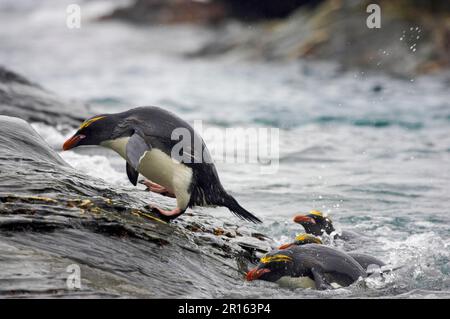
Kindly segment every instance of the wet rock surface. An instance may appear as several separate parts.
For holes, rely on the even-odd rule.
[[[438,15],[433,15],[429,10],[392,4],[387,2],[382,3],[381,28],[367,28],[366,21],[369,15],[366,11],[368,3],[362,2],[358,3],[338,1],[326,1],[314,8],[302,7],[285,19],[256,24],[250,28],[244,25],[231,23],[218,30],[215,40],[190,55],[194,57],[216,56],[226,54],[238,55],[245,59],[254,59],[282,61],[297,59],[312,59],[338,63],[342,70],[354,69],[358,68],[373,71],[381,71],[403,77],[433,72],[447,68],[450,64],[448,42],[450,31],[448,27],[449,12],[445,10]]]
[[[178,0],[137,0],[128,6],[117,8],[109,14],[102,16],[101,20],[117,19],[126,21],[137,24],[152,24],[194,23],[207,24],[216,23],[224,19],[227,15],[228,10],[222,1],[200,1]]]
[[[159,219],[146,208],[149,192],[121,189],[78,173],[62,160],[24,120],[0,115],[0,238],[0,294],[4,297],[30,296],[111,297],[202,297],[220,295],[241,282],[249,263],[255,261],[255,251],[267,251],[271,246],[271,240],[258,235],[245,227],[216,225],[212,217],[204,214],[188,214],[169,224]],[[70,290],[66,283],[68,275],[67,267],[73,264],[79,265],[81,272],[81,289]]]
[[[201,48],[187,55],[191,57],[209,57],[231,55],[233,59],[280,61],[300,59],[310,59],[337,63],[343,70],[356,69],[385,72],[402,77],[409,77],[419,74],[430,73],[446,69],[450,66],[450,6],[444,1],[378,1],[380,8],[380,28],[369,28],[367,21],[372,11],[367,12],[370,1],[338,1],[334,0],[314,1],[288,1],[282,4],[278,1],[241,1],[227,0],[198,4],[199,8],[186,6],[186,1],[180,0],[165,2],[153,0],[140,0],[128,7],[117,10],[108,17],[115,18],[135,23],[175,23],[186,22],[203,24],[205,20],[216,23],[213,39]],[[224,5],[218,16],[212,8],[220,4]],[[197,11],[208,12],[209,20],[202,18]],[[166,17],[179,17],[178,11],[184,12],[183,18],[171,19]]]
[[[117,8],[109,14],[102,17],[102,19],[117,19],[139,24],[174,23],[185,23],[216,24],[222,22],[226,19],[232,18],[243,21],[255,21],[278,18],[284,18],[301,6],[308,6],[313,7],[324,0],[294,0],[286,1],[264,0],[249,0],[245,1],[237,0],[222,0],[202,1],[180,0],[137,0],[124,7]]]

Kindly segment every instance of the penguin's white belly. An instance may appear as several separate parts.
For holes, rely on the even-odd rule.
[[[283,276],[277,281],[276,282],[280,287],[289,288],[307,288],[316,289],[316,286],[315,281],[310,278],[306,276],[304,277],[297,277]],[[329,285],[334,289],[342,288],[342,286],[335,282],[333,282]]]
[[[152,181],[165,187],[174,193],[177,199],[178,208],[186,208],[190,199],[189,189],[192,177],[192,169],[189,167],[174,160],[169,156],[163,152],[157,149],[153,149],[150,151],[146,152],[144,156],[140,161],[138,171],[144,176]]]
[[[307,288],[316,289],[316,286],[314,280],[306,276],[304,277],[296,277],[284,276],[275,282],[281,287],[288,288],[294,288],[292,289],[299,288]]]
[[[186,208],[189,202],[190,198],[189,188],[191,183],[192,175],[192,169],[185,165],[172,159],[172,158],[162,151],[158,149],[152,148],[151,150],[144,153],[139,162],[139,165],[137,171],[142,175],[153,182],[163,186],[175,194],[177,201],[177,206],[182,209]],[[126,145],[129,138],[119,138],[121,139],[112,140],[102,143],[103,146],[113,149],[115,151],[125,159],[126,159]]]
[[[148,179],[154,182],[163,186],[169,190],[173,192],[174,190],[174,179],[175,171],[180,169],[175,162],[172,161],[171,158],[161,151],[153,149],[150,151],[146,152],[140,160],[138,169],[139,173],[146,177]]]

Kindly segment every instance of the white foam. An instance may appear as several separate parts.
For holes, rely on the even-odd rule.
[[[73,167],[78,170],[88,175],[98,178],[102,179],[107,182],[111,184],[117,184],[125,186],[129,186],[130,185],[127,179],[125,172],[119,172],[114,169],[110,161],[107,157],[98,155],[84,155],[76,153],[72,151],[68,151],[64,152],[60,152],[60,156]]]
[[[63,143],[68,138],[73,135],[74,132],[70,132],[63,134],[54,127],[41,123],[32,123],[31,125],[38,133],[54,150],[59,151],[59,155],[70,165],[76,169],[86,174],[103,180],[108,183],[128,187],[131,185],[126,175],[125,170],[121,171],[116,170],[113,165],[114,157],[109,158],[101,155],[96,155],[80,154],[72,150],[63,152],[61,152]]]
[[[426,232],[428,233],[414,234],[408,237],[404,240],[392,241],[387,238],[382,238],[379,240],[383,243],[383,247],[389,252],[388,264],[397,265],[403,265],[406,272],[416,281],[421,278],[438,278],[443,277],[443,271],[437,260],[446,260],[450,259],[450,240],[444,239],[433,232]]]
[[[72,135],[71,133],[65,135],[60,132],[54,127],[47,125],[43,123],[31,123],[31,125],[39,134],[53,149],[57,150],[61,150],[64,142],[68,137]]]

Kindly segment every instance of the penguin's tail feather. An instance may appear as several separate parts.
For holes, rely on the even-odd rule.
[[[227,207],[230,211],[238,217],[245,220],[250,221],[254,223],[262,223],[262,221],[257,217],[242,207],[232,196],[227,194],[229,196],[226,196],[225,202],[223,206]]]

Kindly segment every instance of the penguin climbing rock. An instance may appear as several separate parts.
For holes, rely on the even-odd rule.
[[[170,219],[178,217],[189,207],[198,206],[224,206],[240,218],[257,223],[262,221],[243,208],[232,196],[227,193],[221,184],[210,154],[203,140],[188,123],[175,115],[159,107],[138,107],[121,113],[96,115],[82,123],[77,132],[63,144],[63,149],[67,150],[84,145],[97,145],[109,148],[115,151],[126,160],[126,170],[128,178],[133,185],[137,184],[139,173],[147,179],[145,183],[151,191],[176,198],[177,205],[175,209],[168,211],[155,207],[160,213]]]

